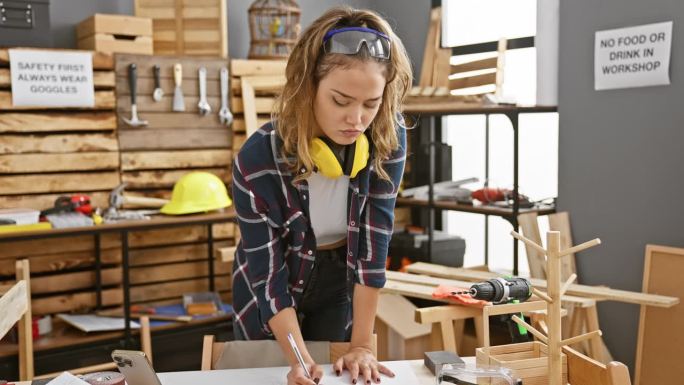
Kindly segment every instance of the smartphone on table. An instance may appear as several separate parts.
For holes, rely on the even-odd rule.
[[[146,356],[144,352],[140,351],[122,350],[114,350],[111,355],[119,370],[124,375],[127,385],[162,385],[153,368]]]

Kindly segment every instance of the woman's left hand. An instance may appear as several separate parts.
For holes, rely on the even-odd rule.
[[[352,347],[348,352],[337,360],[332,367],[335,372],[339,377],[345,368],[350,371],[352,384],[357,384],[359,375],[361,375],[365,384],[377,383],[381,382],[379,373],[381,373],[390,377],[395,377],[394,373],[383,365],[378,362],[371,350],[363,347]]]

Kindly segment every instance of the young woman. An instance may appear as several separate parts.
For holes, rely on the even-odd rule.
[[[291,366],[287,383],[312,385],[319,382],[323,374],[305,347],[303,340],[351,341],[351,348],[333,367],[338,376],[345,369],[350,370],[352,382],[380,383],[380,373],[393,376],[392,372],[377,362],[370,349],[379,290],[385,283],[385,263],[393,225],[393,210],[405,163],[405,127],[400,113],[402,100],[411,86],[412,78],[409,59],[401,42],[382,18],[370,11],[341,7],[329,10],[304,31],[289,58],[286,70],[286,84],[276,106],[272,122],[264,126],[249,138],[235,159],[233,170],[233,196],[242,238],[237,248],[233,275],[234,327],[236,339],[276,339]],[[305,362],[306,370],[300,366],[288,342],[289,332],[293,336]]]

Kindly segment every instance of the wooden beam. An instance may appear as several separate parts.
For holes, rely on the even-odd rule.
[[[573,284],[568,287],[567,293],[571,295],[579,296],[601,300],[608,300],[669,308],[679,303],[679,298],[673,297],[614,289],[603,287]],[[440,265],[419,262],[407,266],[407,271],[418,274],[424,274],[437,277],[459,279],[474,281],[478,281],[485,280],[500,276],[495,273],[479,272],[461,268],[448,267]],[[536,287],[543,289],[547,288],[546,280],[531,278],[530,282]]]
[[[130,189],[147,188],[172,187],[181,177],[189,172],[189,170],[171,170],[167,171],[134,171],[124,172],[121,176],[122,182],[127,183]],[[212,173],[216,175],[225,182],[228,182],[230,171],[227,167],[221,168],[197,169],[191,171],[203,171]],[[2,177],[0,177],[0,182],[2,181]]]
[[[170,128],[166,129],[122,130],[119,131],[119,144],[123,155],[126,151],[133,150],[175,150],[223,148],[228,149],[232,148],[231,133],[227,127],[216,124],[214,128]]]
[[[57,109],[64,110],[62,109],[77,110],[107,110],[114,109],[116,105],[116,101],[114,91],[106,91],[100,90],[95,92],[94,107],[56,107],[34,106],[14,106],[12,102],[12,96],[10,91],[0,91],[0,110],[34,110]]]
[[[20,113],[2,113],[0,121],[0,133],[11,132],[43,132],[66,131],[98,131],[115,130],[117,126],[116,121],[116,115],[112,112],[87,112],[75,111],[70,113],[60,112]]]
[[[102,172],[64,173],[0,176],[0,194],[23,194],[52,192],[50,193],[80,191],[85,192],[103,190],[111,190],[120,184],[119,173],[116,171],[106,171]]]
[[[186,168],[226,166],[232,164],[232,151],[227,149],[225,150],[198,150],[176,151],[133,152],[127,152],[121,153],[121,167],[123,171],[154,169],[171,169]]]
[[[269,76],[285,74],[285,70],[287,61],[283,60],[256,60],[234,59],[230,61],[230,76]]]
[[[449,89],[454,90],[467,88],[492,84],[496,84],[496,72],[485,74],[459,78],[449,80]]]
[[[7,292],[0,298],[0,312],[4,315],[0,320],[0,338],[4,337],[9,330],[14,326],[28,309],[27,284],[25,281],[19,281]]]
[[[0,142],[0,154],[50,153],[102,152],[118,152],[119,148],[117,139],[115,134],[93,133],[95,134],[65,134],[43,135],[2,135],[2,139]]]
[[[57,154],[29,154],[7,155],[0,155],[0,173],[35,173],[67,171],[111,170],[119,168],[119,152],[95,152],[89,153],[83,152],[81,153]]]
[[[455,74],[488,69],[496,69],[497,65],[497,57],[491,57],[493,58],[482,59],[464,63],[451,65],[450,68],[450,76]]]

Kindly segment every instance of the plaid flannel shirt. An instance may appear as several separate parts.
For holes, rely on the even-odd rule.
[[[232,194],[241,234],[234,261],[233,280],[233,301],[235,324],[247,339],[263,339],[274,338],[267,322],[279,311],[288,307],[297,307],[313,267],[316,253],[316,240],[309,220],[308,183],[304,180],[293,184],[294,177],[281,154],[282,141],[269,122],[248,139],[234,160]],[[351,287],[355,283],[378,288],[383,287],[386,281],[385,266],[389,242],[392,234],[396,197],[403,173],[406,154],[406,130],[400,126],[397,130],[400,147],[382,164],[393,183],[380,179],[371,163],[350,180],[348,195],[347,278]],[[351,326],[352,315],[350,306],[347,325],[347,332]]]

